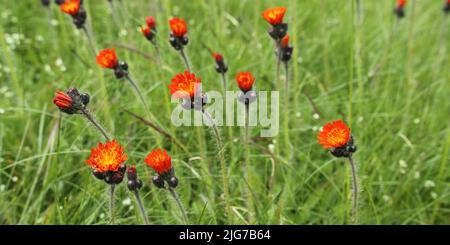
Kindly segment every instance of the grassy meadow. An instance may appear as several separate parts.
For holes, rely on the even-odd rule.
[[[134,164],[144,185],[140,193],[151,224],[185,224],[175,200],[164,190],[156,188],[152,183],[153,170],[142,162],[149,152],[158,147],[167,148],[180,183],[176,189],[187,212],[188,224],[350,224],[351,191],[350,167],[345,158],[335,158],[317,142],[317,134],[325,123],[342,118],[349,126],[359,150],[353,155],[359,177],[358,224],[450,224],[450,129],[449,16],[442,11],[444,1],[426,0],[410,0],[405,8],[406,17],[398,21],[393,12],[395,0],[361,0],[361,15],[357,14],[356,0],[303,1],[217,0],[169,1],[157,0],[115,1],[114,16],[107,0],[84,0],[88,16],[86,25],[98,50],[115,47],[119,59],[127,62],[132,76],[141,88],[155,120],[187,148],[187,152],[125,111],[147,118],[146,112],[129,83],[115,78],[113,72],[99,67],[84,32],[75,28],[70,17],[52,2],[48,9],[37,0],[10,1],[0,0],[0,168],[0,224],[109,224],[108,185],[92,177],[92,169],[85,163],[92,147],[105,140],[83,116],[65,114],[60,118],[59,110],[52,102],[55,91],[75,87],[90,94],[89,108],[107,131],[125,147],[129,164]],[[255,87],[259,90],[285,92],[275,81],[276,60],[273,42],[267,33],[269,25],[261,16],[262,11],[273,6],[285,6],[287,10],[284,20],[289,26],[290,42],[294,49],[288,72],[289,100],[286,104],[280,96],[280,130],[277,137],[260,138],[260,126],[250,128],[250,179],[245,178],[243,127],[218,127],[223,138],[227,178],[230,184],[230,203],[232,212],[229,218],[225,217],[222,178],[214,132],[208,127],[175,127],[171,122],[171,114],[177,103],[172,103],[167,86],[173,76],[185,70],[182,58],[168,43],[170,17],[176,16],[187,19],[189,42],[185,49],[195,74],[202,78],[203,90],[223,91],[221,77],[215,70],[215,61],[206,47],[222,54],[229,67],[226,77],[228,90],[238,91],[234,75],[240,71],[250,71],[256,78]],[[116,188],[115,224],[143,224],[136,201],[126,187],[126,180]],[[155,49],[139,30],[148,15],[155,15],[160,56],[160,64]],[[280,79],[282,85],[286,76],[282,68]]]

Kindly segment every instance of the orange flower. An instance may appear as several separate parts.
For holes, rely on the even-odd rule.
[[[282,39],[281,42],[281,47],[284,48],[288,46],[289,44],[289,35],[286,34]]]
[[[148,27],[152,29],[155,28],[156,24],[155,19],[153,16],[149,16],[147,17],[146,18],[146,23]]]
[[[236,76],[236,80],[240,89],[245,93],[249,91],[252,87],[255,80],[255,79],[250,72],[239,72]]]
[[[286,9],[285,7],[273,7],[275,8],[270,8],[265,10],[263,13],[263,18],[272,25],[276,25],[282,23],[284,15],[285,15]]]
[[[402,8],[406,5],[407,1],[408,0],[397,0],[397,8]]]
[[[80,0],[67,0],[62,4],[60,5],[60,9],[65,13],[69,14],[73,16],[77,14],[80,8],[81,2],[80,4]]]
[[[170,92],[174,98],[192,98],[196,95],[200,88],[201,79],[195,77],[195,74],[191,73],[187,70],[183,73],[177,74],[176,76],[172,78],[171,83],[168,87],[170,91]]]
[[[175,17],[171,19],[170,19],[169,23],[172,34],[176,37],[183,37],[187,32],[187,26],[185,21],[186,20]]]
[[[61,91],[57,91],[55,94],[55,99],[54,97],[53,102],[56,106],[62,110],[67,110],[72,108],[73,104],[73,102],[70,96],[65,93]]]
[[[323,145],[323,148],[336,148],[340,147],[345,146],[350,139],[350,130],[345,123],[341,120],[338,120],[324,125],[322,130],[318,135],[318,143]]]
[[[111,171],[115,172],[118,171],[120,165],[128,159],[128,156],[124,152],[124,148],[117,141],[113,140],[114,141],[109,141],[104,144],[101,143],[100,142],[96,148],[92,148],[90,158],[85,162],[89,165],[95,170],[99,172],[106,172]]]
[[[171,158],[168,154],[166,150],[160,149],[156,149],[149,153],[144,161],[146,164],[156,171],[159,175],[163,175],[164,174],[169,173],[172,167],[171,162]]]
[[[96,58],[96,62],[103,68],[115,69],[117,67],[118,63],[117,57],[115,51],[115,49],[105,49],[101,51],[100,52]]]

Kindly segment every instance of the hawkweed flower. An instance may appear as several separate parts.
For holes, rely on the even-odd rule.
[[[63,12],[72,16],[73,20],[73,22],[78,29],[83,28],[86,20],[87,18],[87,14],[82,5],[82,1],[80,0],[67,0],[60,4],[60,8]]]
[[[153,176],[152,181],[154,185],[158,188],[165,188],[165,182],[167,182],[169,191],[176,202],[183,216],[183,218],[186,224],[188,223],[188,218],[184,206],[181,201],[180,198],[174,189],[178,184],[178,180],[175,176],[174,169],[172,165],[172,160],[166,150],[161,149],[157,149],[150,152],[145,159],[144,162],[154,170],[158,174]]]
[[[255,81],[255,79],[253,75],[249,72],[239,72],[236,76],[236,82],[242,93],[239,93],[237,97],[239,101],[243,103],[247,106],[256,100],[256,94],[254,90],[253,92],[253,85]]]
[[[103,136],[108,140],[110,139],[108,135],[102,126],[95,120],[93,114],[86,108],[90,100],[90,96],[86,93],[81,93],[75,88],[70,88],[66,91],[68,92],[56,91],[54,96],[53,102],[58,108],[62,112],[70,115],[75,114],[80,114],[90,121]]]
[[[188,44],[189,40],[187,36],[187,25],[185,20],[177,17],[176,17],[169,19],[169,24],[171,31],[169,37],[170,44],[177,50],[181,50],[185,46]]]
[[[288,25],[285,23],[283,23],[283,19],[286,11],[286,7],[273,7],[275,8],[270,8],[265,10],[262,15],[265,20],[270,24],[271,24],[271,27],[268,32],[271,37],[275,40],[281,40],[286,34],[288,29]]]
[[[171,31],[169,37],[169,41],[171,45],[175,50],[179,51],[184,63],[187,70],[191,72],[191,69],[188,58],[184,51],[184,47],[188,44],[189,40],[187,34],[187,25],[185,20],[177,17],[175,17],[169,20],[169,24]]]
[[[156,27],[156,22],[154,17],[152,16],[147,16],[145,22],[146,20],[146,26],[141,26],[141,31],[144,36],[153,44],[155,45],[155,41],[154,39],[156,35],[157,32]]]
[[[403,18],[405,15],[404,8],[405,4],[406,6],[407,0],[397,0],[397,2],[396,6],[394,10],[394,12],[397,16],[399,18]]]
[[[224,61],[223,55],[222,55],[218,53],[212,53],[212,55],[216,63],[216,68],[215,66],[216,71],[220,74],[223,74],[227,72],[228,71],[228,67]]]
[[[143,185],[142,181],[138,178],[137,172],[135,167],[134,165],[130,167],[127,167],[126,171],[127,179],[127,186],[130,191],[134,193],[137,202],[143,219],[144,220],[144,224],[149,224],[148,217],[147,217],[145,209],[139,194],[139,190]]]
[[[338,120],[325,124],[322,129],[319,133],[317,139],[318,139],[318,143],[322,145],[324,149],[329,149],[331,154],[336,157],[346,157],[349,161],[351,169],[352,187],[352,205],[351,220],[353,224],[357,224],[358,192],[358,184],[356,168],[352,158],[352,154],[356,152],[357,148],[354,144],[353,136],[350,134],[350,130],[346,124],[342,120]]]
[[[443,8],[443,10],[447,15],[450,11],[450,0],[447,0]]]
[[[111,141],[109,140],[105,143],[99,143],[97,147],[92,148],[90,157],[85,162],[94,170],[93,174],[97,179],[105,181],[106,183],[110,185],[109,197],[109,207],[111,223],[115,222],[114,221],[114,198],[115,186],[121,183],[123,179],[126,167],[123,163],[128,159],[128,156],[124,153],[124,149],[117,141],[113,140]]]
[[[201,78],[196,77],[194,73],[190,73],[187,69],[184,73],[180,73],[174,76],[171,80],[171,84],[168,85],[169,90],[172,97],[177,99],[181,99],[183,108],[188,110],[190,109],[203,110],[204,105],[207,103],[206,95],[201,92]]]

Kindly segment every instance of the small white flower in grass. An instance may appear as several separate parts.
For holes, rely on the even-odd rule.
[[[434,200],[435,199],[438,197],[437,193],[433,192],[431,192],[431,196]]]
[[[122,205],[127,206],[131,205],[131,199],[129,198],[127,198],[122,201]]]
[[[420,123],[420,119],[418,118],[417,118],[412,121],[416,124],[419,124]]]
[[[2,108],[0,108],[0,115],[5,113],[5,110]],[[0,164],[2,162],[2,158],[0,158]]]
[[[43,42],[44,40],[44,39],[41,35],[37,35],[35,38],[37,42]]]
[[[435,187],[435,182],[431,180],[426,180],[424,184],[424,187],[427,188],[431,188]]]
[[[405,161],[402,159],[400,159],[399,162],[400,167],[403,168],[407,168],[408,166],[406,162],[407,161]]]
[[[61,66],[60,68],[60,72],[61,70],[63,72],[67,70],[68,69],[64,66]]]
[[[46,73],[51,74],[52,72],[51,66],[49,64],[45,64],[47,65],[44,65],[44,69]]]
[[[274,138],[272,141],[273,144],[276,144],[277,142],[276,138],[275,140]]]
[[[320,118],[319,114],[315,113],[313,114],[313,118],[317,120],[320,119]]]
[[[316,131],[320,130],[321,131],[322,130],[321,127],[313,126],[312,129],[312,131]]]
[[[102,219],[106,218],[105,217],[105,214],[103,213],[102,213],[98,216]]]
[[[121,29],[119,33],[119,36],[122,37],[129,35],[128,34],[127,30],[125,29]]]
[[[357,122],[360,123],[364,121],[364,119],[361,115],[359,118],[358,116]]]
[[[57,58],[55,62],[55,65],[58,66],[63,66],[64,65],[63,62],[61,58]]]
[[[300,113],[302,112],[298,112],[294,115],[298,118],[300,118],[302,114]]]
[[[407,170],[403,168],[400,168],[400,173],[404,175],[404,173],[405,175]]]
[[[56,19],[52,19],[50,22],[51,25],[54,26],[58,26],[59,24],[59,23]]]
[[[386,203],[390,202],[390,197],[387,195],[383,195],[383,199]]]
[[[13,176],[11,180],[13,181],[11,182],[17,182],[18,181],[18,177],[17,176]]]
[[[270,151],[273,155],[275,150],[275,145],[273,144],[269,144],[268,147],[269,153]]]
[[[6,187],[3,183],[1,186],[0,184],[0,192],[1,192],[5,191]]]
[[[420,172],[418,171],[417,170],[414,174],[414,179],[419,179],[421,176]]]
[[[3,19],[4,18],[5,19],[9,17],[11,13],[12,12],[8,9],[7,9],[3,11],[1,15]]]
[[[233,141],[235,143],[239,141],[237,138],[234,138]]]
[[[58,209],[63,210],[63,206],[62,205],[58,207],[60,208]]]

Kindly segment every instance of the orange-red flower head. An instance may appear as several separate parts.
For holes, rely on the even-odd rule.
[[[153,16],[149,16],[147,17],[146,18],[146,23],[148,27],[152,29],[156,27],[156,22],[154,17]]]
[[[141,26],[141,30],[142,34],[146,37],[150,37],[150,36],[152,33],[151,29],[149,27]]]
[[[69,14],[73,16],[75,16],[78,12],[80,8],[81,4],[80,0],[66,0],[65,2],[60,5],[60,9],[65,13]]]
[[[103,68],[115,69],[117,67],[118,63],[117,57],[116,54],[115,49],[104,49],[97,55],[96,60],[97,64],[98,64]]]
[[[408,0],[397,0],[397,8],[402,8],[406,5],[407,1]]]
[[[187,26],[185,20],[177,17],[174,17],[169,20],[170,29],[171,29],[173,35],[180,38],[184,36],[187,32]]]
[[[251,73],[249,72],[239,72],[236,76],[236,80],[238,85],[241,90],[245,93],[251,90],[255,79]]]
[[[90,158],[85,162],[89,165],[96,171],[101,173],[110,171],[115,172],[119,170],[120,165],[128,159],[128,156],[124,152],[124,147],[120,145],[117,141],[113,140],[114,141],[109,141],[104,144],[99,143],[97,147],[92,148]]]
[[[217,53],[212,53],[212,55],[216,62],[220,62],[223,61],[223,56],[221,54]]]
[[[341,120],[337,120],[327,124],[323,126],[323,128],[321,132],[319,132],[318,137],[318,143],[322,145],[324,149],[325,148],[337,148],[345,146],[350,139],[350,130],[345,123]]]
[[[161,149],[157,149],[150,152],[145,159],[144,162],[153,169],[160,175],[163,175],[169,173],[172,167],[171,161],[171,157],[168,154],[166,150]]]
[[[170,92],[174,98],[192,98],[199,92],[200,88],[201,79],[196,77],[194,73],[190,73],[187,69],[184,73],[177,74],[176,76],[172,78],[171,83],[168,87],[170,91]]]
[[[55,94],[55,99],[54,97],[53,102],[59,109],[64,110],[69,110],[72,108],[73,104],[72,98],[64,92],[60,91],[57,91]]]
[[[286,8],[284,7],[273,7],[275,8],[270,8],[265,10],[262,15],[263,15],[263,18],[272,25],[276,25],[282,23],[286,10]]]

